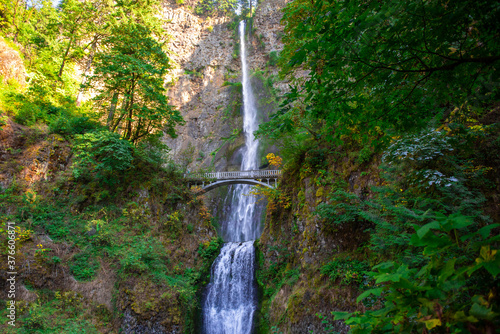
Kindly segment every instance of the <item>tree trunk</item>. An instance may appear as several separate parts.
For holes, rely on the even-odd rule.
[[[59,78],[61,79],[63,71],[67,57],[71,48],[72,42],[73,44],[74,37],[71,37],[64,55],[62,61],[58,75]]]
[[[128,98],[125,96],[123,100],[122,109],[120,116],[115,123],[110,131],[114,133],[116,129],[125,115],[127,114],[128,104]]]
[[[132,135],[132,119],[133,115],[134,95],[135,86],[133,83],[130,96],[129,111],[129,116],[127,120],[127,126],[125,138],[128,139],[130,139]]]
[[[108,130],[112,131],[111,130],[111,128],[113,121],[114,115],[116,108],[116,106],[118,101],[119,93],[114,91],[110,106],[107,120],[107,124]]]

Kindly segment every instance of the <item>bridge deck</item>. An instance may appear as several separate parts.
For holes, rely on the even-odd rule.
[[[279,178],[281,175],[281,170],[251,170],[249,171],[220,172],[206,173],[200,173],[184,174],[184,178],[191,180],[224,180],[247,179],[270,179]]]

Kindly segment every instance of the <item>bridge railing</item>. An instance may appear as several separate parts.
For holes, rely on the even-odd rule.
[[[217,180],[236,179],[264,179],[277,178],[281,176],[281,170],[251,170],[249,171],[243,171],[223,172],[201,173],[188,173],[184,174],[184,178],[194,180],[213,179]]]

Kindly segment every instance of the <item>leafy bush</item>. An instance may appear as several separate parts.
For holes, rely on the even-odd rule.
[[[340,277],[340,284],[349,285],[353,283],[359,284],[362,283],[369,268],[368,264],[365,262],[356,260],[352,260],[349,258],[344,259],[336,259],[321,267],[320,271],[322,275],[327,275],[332,281],[336,281]]]
[[[103,131],[90,132],[82,135],[75,135],[75,143],[74,148],[75,154],[74,163],[72,167],[74,176],[78,178],[85,174],[89,173],[93,170],[95,170],[99,179],[108,178],[106,182],[112,182],[114,174],[124,171],[132,167],[133,153],[133,148],[129,141],[120,138],[119,134],[113,133],[105,130]]]
[[[134,158],[136,158],[143,163],[148,164],[157,168],[161,167],[168,162],[167,156],[168,158],[169,147],[161,141],[162,134],[157,135],[151,135],[137,145],[134,150]]]
[[[220,251],[220,249],[223,243],[223,241],[220,237],[218,238],[213,238],[208,242],[203,243],[199,245],[198,250],[198,254],[204,259],[209,261],[213,261],[218,255]]]
[[[66,119],[70,118],[77,110],[73,100],[64,96],[64,92],[57,91],[55,94],[53,87],[42,90],[35,84],[30,85],[27,91],[23,91],[17,84],[7,84],[0,83],[0,110],[13,116],[14,121],[22,125],[31,126],[37,123],[51,124],[61,118]],[[51,99],[46,97],[51,95]]]
[[[83,116],[77,116],[75,117],[67,114],[63,114],[50,123],[49,127],[51,132],[66,136],[73,136],[77,134],[82,134],[99,129],[99,130],[103,130],[104,127],[99,123],[90,119],[89,117]]]
[[[305,164],[310,166],[314,168],[315,169],[321,169],[325,168],[328,162],[327,157],[329,150],[328,148],[313,148],[309,150],[308,150],[305,156]]]
[[[203,0],[198,2],[195,8],[195,13],[199,15],[212,15],[218,13],[227,13],[235,7],[237,2],[234,0]]]
[[[276,66],[278,62],[279,56],[279,55],[278,51],[271,51],[269,54],[269,58],[268,65],[271,66]]]
[[[492,287],[499,285],[500,258],[497,254],[499,224],[491,224],[491,219],[481,212],[485,202],[484,189],[488,189],[492,161],[483,157],[483,150],[499,136],[488,127],[467,127],[450,124],[448,132],[427,131],[422,133],[403,137],[390,146],[384,157],[386,185],[376,188],[373,199],[362,201],[356,206],[357,199],[344,196],[318,208],[317,213],[326,217],[329,213],[348,221],[360,217],[373,223],[375,228],[371,232],[371,250],[377,254],[377,262],[382,257],[386,261],[375,266],[369,274],[375,281],[376,287],[361,294],[357,300],[364,303],[369,296],[369,305],[381,304],[380,309],[350,313],[335,312],[336,320],[343,319],[351,326],[353,333],[433,332],[440,333],[493,332],[494,327],[499,325],[497,314],[500,310]],[[331,263],[322,268],[323,273],[338,278],[339,263]]]
[[[345,319],[346,323],[352,326],[352,333],[364,333],[425,332],[432,329],[435,333],[467,333],[471,328],[478,332],[493,332],[500,309],[494,299],[493,287],[498,286],[500,270],[500,256],[490,247],[500,239],[499,235],[490,238],[490,232],[500,224],[488,225],[471,232],[474,223],[470,218],[460,214],[449,215],[435,214],[432,221],[421,227],[415,225],[415,233],[411,234],[410,245],[418,247],[424,260],[420,266],[413,266],[397,261],[388,261],[375,266],[371,274],[375,279],[378,286],[363,293],[358,297],[358,302],[371,295],[381,296],[384,301],[383,307],[374,311],[348,313],[334,312],[336,319]]]
[[[138,273],[149,272],[163,274],[167,271],[166,265],[168,261],[164,252],[164,248],[158,240],[154,239],[149,239],[139,236],[133,239],[131,246],[123,249],[119,252],[121,257],[120,263],[122,270],[126,272],[140,274]]]
[[[41,330],[45,328],[46,324],[46,320],[39,310],[40,306],[38,304],[34,304],[29,310],[29,317],[25,320],[24,325],[25,328],[29,330]]]
[[[99,262],[93,258],[89,253],[85,252],[74,255],[72,260],[73,264],[69,266],[74,277],[79,280],[86,281],[92,280],[92,278],[96,275],[99,268]]]
[[[341,224],[353,222],[362,219],[362,204],[360,199],[354,194],[340,189],[328,196],[328,202],[319,204],[316,208],[315,212],[320,218],[324,219],[328,226],[334,224]]]

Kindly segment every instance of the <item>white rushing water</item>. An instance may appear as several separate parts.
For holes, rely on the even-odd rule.
[[[223,247],[219,256],[213,264],[211,282],[208,287],[207,291],[206,300],[203,311],[204,315],[204,329],[207,334],[251,333],[253,317],[256,307],[256,293],[254,285],[254,274],[255,254],[252,240],[244,243],[226,243]]]
[[[254,196],[247,196],[250,190],[250,185],[237,185],[233,190],[229,219],[221,225],[221,233],[226,243],[223,247],[219,256],[213,264],[211,274],[211,280],[207,288],[202,307],[203,319],[203,333],[208,334],[250,334],[253,329],[253,318],[257,305],[257,292],[255,282],[255,250],[252,241],[260,236],[261,230],[259,219],[256,215],[256,200]],[[247,58],[245,40],[245,22],[241,21],[239,26],[240,42],[240,52],[242,63],[242,79],[243,101],[243,128],[245,136],[245,142],[241,170],[252,170],[258,168],[258,142],[252,133],[258,129],[257,111],[248,73]]]

